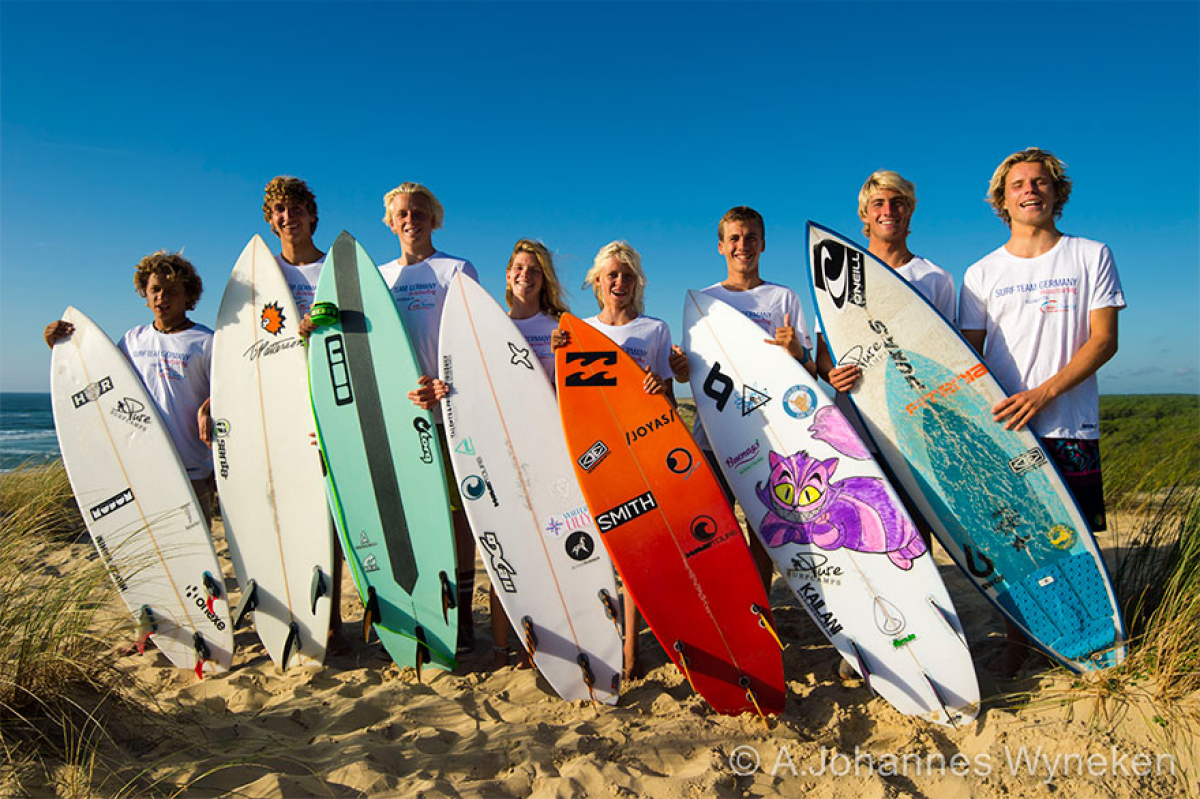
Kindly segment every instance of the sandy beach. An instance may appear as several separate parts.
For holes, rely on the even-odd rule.
[[[138,683],[133,704],[108,706],[97,774],[117,767],[95,795],[173,794],[171,786],[184,786],[182,796],[300,797],[305,796],[591,796],[704,797],[710,796],[923,797],[1175,797],[1195,790],[1196,739],[1180,727],[1180,718],[1196,718],[1197,696],[1165,717],[1155,707],[1097,705],[1087,681],[1037,660],[1012,679],[999,679],[981,666],[1002,646],[1003,623],[937,546],[935,554],[971,641],[984,702],[977,722],[957,730],[902,716],[860,682],[843,686],[834,675],[838,657],[779,578],[771,594],[782,639],[788,691],[786,711],[767,723],[755,716],[725,717],[714,714],[669,661],[649,631],[641,632],[645,677],[625,684],[618,707],[562,702],[535,672],[512,665],[492,671],[485,572],[479,567],[474,603],[478,645],[453,673],[396,667],[375,643],[362,643],[358,600],[348,577],[343,587],[342,610],[354,647],[317,670],[276,671],[249,624],[238,632],[233,672],[203,680],[173,667],[155,650],[129,653],[129,640],[112,641],[112,666]],[[61,571],[93,554],[87,538],[50,554],[50,568]],[[214,535],[224,564],[230,561],[219,522]],[[122,611],[114,589],[110,603],[115,613]],[[1111,550],[1113,533],[1100,539]]]

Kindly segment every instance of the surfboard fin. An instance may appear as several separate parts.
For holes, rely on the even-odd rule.
[[[136,646],[139,654],[144,654],[145,646],[150,636],[158,631],[158,622],[151,609],[148,605],[143,605],[139,613],[138,626],[139,634],[136,642]]]
[[[310,587],[310,612],[315,615],[317,603],[320,597],[329,595],[329,586],[324,574],[319,565],[314,565],[312,579]]]
[[[415,653],[415,666],[418,682],[421,682],[421,670],[423,665],[432,662],[432,657],[430,649],[426,639],[424,628],[419,625],[414,628],[414,634],[418,642]]]
[[[751,687],[751,683],[749,677],[743,674],[739,678],[739,686],[745,690],[747,699],[751,702],[767,729],[770,728],[768,720],[766,716],[761,709],[754,692]]]
[[[688,662],[688,658],[685,652],[683,642],[677,639],[673,646],[674,651],[679,655],[679,663],[693,692],[699,693],[696,689],[691,677]]]
[[[604,589],[600,589],[598,595],[603,606],[607,617],[613,622],[619,634],[622,632],[619,620],[619,616],[617,604],[611,595]]]
[[[457,607],[456,594],[456,589],[451,585],[446,571],[439,571],[439,578],[442,588],[442,599],[443,619],[444,623],[448,623],[448,610]]]
[[[207,608],[210,613],[214,613],[214,601],[222,596],[222,587],[209,571],[203,573],[202,581],[207,593]]]
[[[205,662],[211,660],[211,654],[209,649],[200,632],[195,632],[193,638],[193,647],[197,657],[195,672],[199,679],[203,679],[203,667]]]
[[[285,642],[280,666],[285,671],[288,667],[288,663],[294,648],[298,652],[301,648],[300,632],[299,625],[293,620],[289,625],[289,632]]]
[[[530,616],[525,616],[522,620],[522,624],[525,636],[526,649],[531,657],[536,653],[538,642],[534,629],[532,620]]]
[[[586,653],[580,652],[576,659],[581,669],[584,682],[589,691],[593,704],[597,701],[594,693],[595,677],[590,665],[590,661]]]
[[[927,596],[927,603],[936,611],[940,619],[945,623],[947,627],[964,646],[969,648],[963,635],[951,622],[950,616],[945,609],[938,605],[933,596]]]
[[[235,630],[240,627],[245,618],[246,614],[256,609],[258,605],[257,585],[255,579],[249,579],[246,584],[239,602],[235,609],[232,620],[232,625]]]
[[[850,643],[854,651],[860,674],[869,689],[874,690],[871,684],[871,673],[867,666],[866,661],[860,649],[855,641],[851,638]]]
[[[368,587],[368,596],[364,605],[363,628],[363,638],[365,643],[370,641],[370,637],[372,625],[379,619],[379,608],[378,599],[374,587]]]
[[[925,679],[930,689],[934,695],[942,709],[946,714],[947,719],[952,727],[957,729],[958,725],[955,721],[955,715],[949,708],[939,689],[929,676],[923,672],[922,675]]]
[[[781,651],[785,651],[786,647],[782,642],[775,629],[768,619],[763,609],[758,604],[751,604],[751,612],[758,616],[759,622],[759,626],[765,628],[776,642]]]

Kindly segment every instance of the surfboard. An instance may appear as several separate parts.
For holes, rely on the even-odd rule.
[[[556,375],[560,409],[569,455],[597,528],[624,585],[672,662],[686,675],[694,689],[719,713],[781,713],[785,699],[781,654],[767,597],[736,519],[710,467],[667,398],[644,393],[642,368],[606,336],[572,315],[564,314],[559,323],[570,342],[556,351]]]
[[[827,342],[837,364],[858,363],[863,375],[849,395],[881,453],[951,556],[978,589],[1047,653],[1076,671],[1102,669],[1122,662],[1125,652],[1123,624],[1108,573],[1093,536],[1061,476],[1037,438],[1029,430],[1009,431],[993,421],[990,408],[1007,396],[974,349],[915,289],[879,260],[839,234],[810,221],[808,228],[811,286]]]
[[[333,244],[319,278],[310,318],[319,325],[309,340],[310,394],[327,475],[327,489],[343,549],[365,609],[365,623],[373,626],[388,653],[398,665],[420,668],[425,663],[447,669],[454,668],[457,628],[454,542],[443,465],[432,414],[415,406],[406,396],[416,385],[420,373],[413,350],[385,283],[370,257],[350,234],[343,231]]]
[[[930,553],[900,501],[852,427],[800,363],[781,348],[766,342],[763,328],[726,303],[697,291],[689,291],[684,311],[684,340],[698,414],[728,483],[754,529],[798,600],[837,650],[878,694],[903,713],[956,727],[977,716],[980,692],[961,622]]]
[[[98,326],[79,310],[69,306],[60,318],[74,325],[74,333],[54,344],[51,371],[52,407],[60,449],[70,483],[95,547],[139,629],[139,649],[150,639],[175,666],[196,671],[197,677],[227,671],[232,663],[233,640],[224,581],[204,517],[182,464],[153,401],[127,359]]]
[[[477,282],[460,274],[452,282],[443,311],[440,336],[440,372],[452,391],[442,404],[452,461],[469,522],[498,598],[537,668],[561,697],[568,700],[590,699],[611,704],[618,700],[622,657],[614,571],[572,469],[560,425],[554,392],[539,360],[512,320]]]
[[[331,609],[333,546],[319,452],[308,438],[314,426],[307,382],[307,354],[297,330],[300,317],[284,276],[263,240],[256,234],[243,250],[227,283],[218,314],[213,347],[212,412],[214,423],[214,464],[227,541],[243,595],[237,610],[253,611],[254,627],[276,666],[319,666],[324,660]]]

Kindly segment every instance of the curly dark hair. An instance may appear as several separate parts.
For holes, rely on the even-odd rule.
[[[318,222],[318,211],[315,196],[304,180],[290,176],[282,175],[274,178],[266,184],[264,191],[263,212],[265,221],[270,224],[272,207],[278,201],[295,201],[307,209],[313,219],[312,229],[315,234]]]
[[[136,292],[145,299],[147,295],[147,286],[151,276],[158,275],[161,279],[182,283],[187,300],[187,310],[193,310],[202,295],[203,283],[194,265],[179,252],[175,253],[161,250],[142,258],[135,268],[135,274],[133,280]]]

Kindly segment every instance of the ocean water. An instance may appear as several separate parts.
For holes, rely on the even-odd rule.
[[[44,462],[59,457],[59,451],[52,412],[50,393],[38,393],[0,392],[0,472],[9,471],[25,461]]]

